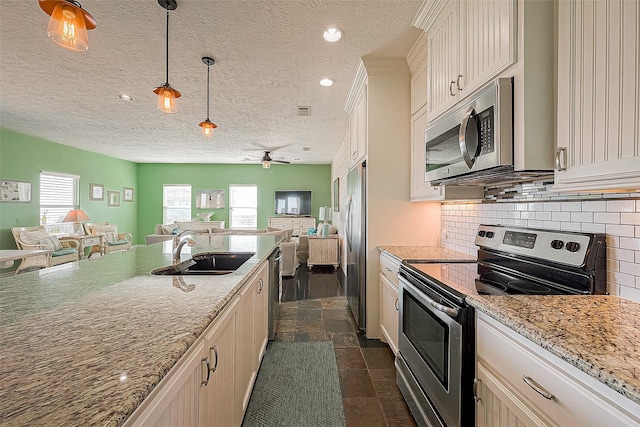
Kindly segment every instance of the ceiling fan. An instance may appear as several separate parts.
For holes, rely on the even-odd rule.
[[[269,155],[271,151],[264,151],[264,155],[261,160],[263,168],[270,168],[270,166],[271,162],[278,163],[286,164],[290,164],[290,162],[289,161],[272,159]]]

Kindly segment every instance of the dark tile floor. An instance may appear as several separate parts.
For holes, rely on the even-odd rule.
[[[395,376],[394,357],[388,345],[378,340],[369,340],[363,334],[359,334],[343,293],[342,272],[334,272],[332,268],[314,267],[313,272],[308,272],[305,265],[301,265],[293,278],[283,278],[283,290],[279,321],[277,326],[275,341],[316,341],[331,340],[334,345],[347,427],[402,426],[412,426],[416,425],[396,384]]]

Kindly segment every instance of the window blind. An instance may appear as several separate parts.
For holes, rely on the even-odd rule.
[[[46,224],[61,223],[65,216],[70,210],[79,208],[79,176],[54,172],[42,171],[40,174],[40,218],[46,217]]]

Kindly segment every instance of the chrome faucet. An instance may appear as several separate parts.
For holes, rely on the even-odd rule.
[[[197,244],[196,243],[193,239],[189,238],[185,238],[183,239],[182,239],[174,250],[173,257],[173,263],[176,264],[180,263],[181,259],[181,251],[184,245],[186,244],[191,247],[195,246]]]

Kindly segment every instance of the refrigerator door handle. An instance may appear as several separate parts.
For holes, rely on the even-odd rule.
[[[352,210],[352,206],[353,202],[352,195],[349,195],[347,205],[347,218],[345,226],[346,230],[346,234],[347,244],[350,251],[352,248],[351,234],[352,218],[351,212]]]

